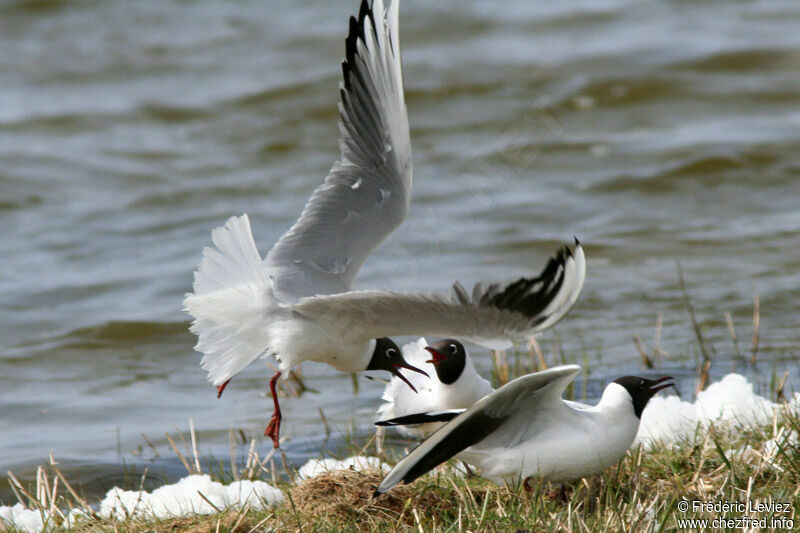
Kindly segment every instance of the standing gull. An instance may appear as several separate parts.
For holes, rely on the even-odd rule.
[[[430,378],[414,375],[409,378],[419,393],[412,391],[397,379],[393,379],[388,383],[382,396],[384,402],[379,408],[377,413],[380,421],[419,413],[438,412],[444,410],[468,408],[493,390],[489,382],[478,374],[471,359],[462,343],[454,339],[444,339],[429,346],[424,337],[403,346],[403,356],[409,363],[427,372]],[[409,425],[395,425],[401,433],[412,437],[425,438],[441,426],[443,422],[434,422]]]
[[[619,461],[634,442],[643,409],[657,391],[673,385],[671,376],[653,380],[634,376],[621,377],[606,387],[599,403],[595,406],[562,400],[564,391],[582,369],[576,365],[565,365],[520,377],[501,387],[461,413],[444,413],[440,416],[426,418],[450,421],[417,447],[388,474],[377,489],[376,494],[384,493],[401,482],[411,482],[441,463],[458,454],[459,459],[479,468],[482,475],[496,483],[516,484],[529,478],[539,478],[558,483],[598,474]],[[386,421],[383,425],[421,421],[411,416],[399,421]]]
[[[509,347],[512,341],[523,340],[554,323],[575,303],[585,278],[585,261],[581,245],[561,249],[547,264],[540,277],[522,278],[509,284],[477,284],[471,294],[456,282],[452,295],[351,290],[359,269],[377,246],[405,219],[409,208],[412,173],[411,151],[399,53],[397,0],[384,10],[383,0],[375,0],[371,6],[364,0],[357,17],[351,17],[340,91],[340,156],[323,183],[314,191],[298,220],[276,243],[263,261],[256,247],[247,215],[230,218],[226,224],[212,231],[213,248],[206,247],[194,281],[194,292],[185,296],[185,310],[194,318],[191,329],[198,337],[196,349],[204,354],[201,364],[220,394],[233,376],[261,356],[277,356],[280,370],[269,383],[276,410],[265,432],[278,447],[281,416],[275,386],[282,373],[307,360],[323,362],[340,371],[388,370],[405,381],[399,369],[419,370],[407,364],[390,336],[408,334],[465,338],[493,348]]]

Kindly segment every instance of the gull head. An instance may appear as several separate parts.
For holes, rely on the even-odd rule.
[[[463,345],[458,341],[454,339],[444,339],[424,348],[431,354],[432,358],[425,362],[433,364],[439,379],[444,384],[449,385],[453,383],[459,378],[463,371],[466,363],[466,351]]]
[[[400,369],[405,369],[420,373],[428,377],[430,376],[424,371],[411,365],[405,360],[399,347],[389,338],[385,337],[376,339],[375,348],[368,366],[365,370],[384,370],[388,371],[406,383],[414,392],[418,392],[411,382],[400,372]]]
[[[635,376],[625,376],[615,380],[614,383],[624,387],[629,394],[633,403],[635,415],[640,419],[642,412],[649,401],[657,392],[670,386],[675,387],[674,378],[667,376],[655,379],[651,379]]]

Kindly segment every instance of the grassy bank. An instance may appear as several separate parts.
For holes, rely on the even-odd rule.
[[[671,531],[679,529],[703,529],[678,522],[683,519],[743,519],[766,520],[767,529],[784,530],[792,519],[800,529],[800,517],[795,514],[800,505],[800,452],[797,439],[800,423],[796,413],[787,413],[765,428],[732,431],[714,427],[698,433],[693,442],[666,446],[647,451],[641,448],[629,453],[620,463],[601,476],[568,484],[564,500],[554,486],[534,483],[531,493],[517,487],[498,487],[478,477],[464,476],[452,468],[438,469],[408,486],[401,486],[374,500],[371,496],[382,476],[380,472],[335,471],[304,481],[278,483],[286,496],[282,505],[269,510],[256,511],[221,509],[215,514],[157,521],[93,519],[80,523],[74,530],[95,532],[116,531],[260,531],[270,529],[281,531],[329,531],[350,530],[373,531],[593,531],[606,530]],[[751,510],[698,510],[695,502],[706,504],[733,502],[749,503]],[[788,503],[787,510],[756,509],[771,502]],[[689,502],[689,512],[681,512],[683,502]],[[374,440],[366,453],[374,455]],[[391,463],[398,457],[382,457]]]

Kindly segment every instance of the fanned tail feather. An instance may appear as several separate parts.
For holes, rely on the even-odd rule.
[[[204,354],[201,365],[208,373],[208,380],[215,385],[221,385],[265,352],[269,346],[269,337],[263,319],[271,301],[271,283],[264,268],[253,238],[248,215],[231,217],[225,225],[212,230],[212,240],[216,248],[206,247],[203,251],[203,258],[194,276],[194,293],[185,294],[184,308],[194,319],[190,329],[199,337],[195,349]]]

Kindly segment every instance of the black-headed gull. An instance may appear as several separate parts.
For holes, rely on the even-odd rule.
[[[582,369],[576,365],[564,365],[517,378],[488,395],[463,412],[444,414],[437,419],[450,421],[424,441],[393,468],[376,490],[376,494],[384,493],[401,482],[411,482],[436,466],[454,456],[481,469],[481,475],[497,483],[516,484],[529,478],[538,478],[559,483],[598,474],[619,461],[634,442],[643,409],[657,391],[673,385],[671,376],[653,380],[634,376],[619,378],[607,386],[598,404],[594,406],[563,400],[562,395],[567,386]]]
[[[416,341],[406,344],[402,349],[404,357],[409,363],[427,372],[430,378],[415,375],[408,377],[418,392],[413,392],[399,380],[394,378],[388,383],[382,396],[384,402],[377,411],[379,421],[425,412],[467,408],[494,390],[490,383],[478,374],[471,359],[462,343],[454,339],[443,339],[429,346],[423,337]],[[404,425],[394,426],[403,434],[418,438],[425,438],[441,426],[441,421],[428,424]]]
[[[371,7],[363,0],[358,17],[351,18],[340,90],[340,156],[322,185],[315,190],[296,223],[280,238],[263,261],[255,245],[248,216],[233,217],[211,233],[215,248],[205,248],[194,282],[194,292],[184,299],[185,310],[194,318],[191,329],[199,338],[196,349],[204,354],[201,364],[220,393],[233,375],[261,356],[274,355],[280,360],[279,371],[269,382],[276,410],[266,431],[277,447],[280,414],[275,385],[281,373],[307,360],[323,362],[343,372],[383,369],[400,376],[398,368],[414,369],[405,363],[397,346],[387,337],[406,334],[460,337],[492,347],[511,346],[511,341],[524,340],[559,319],[576,301],[585,277],[585,258],[577,240],[574,252],[565,246],[549,263],[540,277],[520,279],[507,285],[477,285],[469,295],[459,283],[454,285],[452,295],[351,290],[358,271],[375,248],[405,219],[409,206],[412,177],[411,147],[403,90],[398,34],[398,1],[394,1],[385,12],[382,0],[375,0]]]

